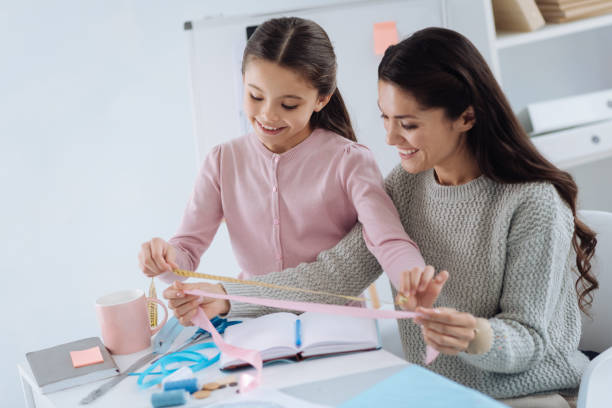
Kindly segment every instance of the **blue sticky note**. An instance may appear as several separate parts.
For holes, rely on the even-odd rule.
[[[413,364],[399,372],[379,382],[350,400],[342,404],[339,408],[350,408],[379,406],[384,407],[406,406],[423,407],[437,407],[444,408],[448,407],[459,408],[465,407],[500,408],[507,406],[479,392],[461,385],[422,367]]]

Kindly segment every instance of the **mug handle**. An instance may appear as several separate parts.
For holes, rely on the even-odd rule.
[[[155,334],[164,326],[167,321],[168,317],[168,311],[164,303],[157,299],[156,299],[148,297],[146,299],[147,302],[152,302],[162,306],[162,307],[164,311],[164,317],[163,321],[154,328],[151,328],[151,335]]]

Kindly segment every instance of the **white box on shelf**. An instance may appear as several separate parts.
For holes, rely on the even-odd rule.
[[[543,133],[596,122],[608,119],[612,119],[612,89],[558,99],[529,104],[527,107],[527,111],[531,125],[533,134]]]
[[[560,168],[565,169],[583,164],[589,162],[612,156],[612,120],[600,123],[587,125],[562,131],[551,133],[545,135],[533,137],[532,141],[543,155],[554,164]]]

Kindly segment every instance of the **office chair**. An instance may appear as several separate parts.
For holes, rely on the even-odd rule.
[[[596,232],[598,241],[594,257],[592,261],[592,270],[599,282],[599,289],[595,291],[592,306],[590,311],[592,318],[583,315],[583,325],[581,341],[579,348],[583,350],[595,351],[601,354],[591,361],[583,375],[580,386],[577,404],[577,408],[589,408],[610,407],[612,399],[612,213],[608,212],[583,210],[579,212],[580,219]]]

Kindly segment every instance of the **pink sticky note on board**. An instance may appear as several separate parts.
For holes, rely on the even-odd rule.
[[[92,348],[84,350],[75,351],[71,351],[70,354],[72,361],[73,366],[76,368],[101,363],[104,361],[100,350],[98,346]]]
[[[383,55],[386,49],[390,46],[398,43],[398,34],[396,25],[395,21],[388,21],[386,22],[375,23],[373,27],[374,45],[374,51],[376,55]]]

